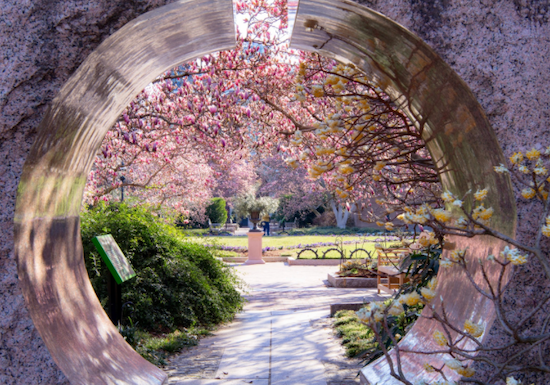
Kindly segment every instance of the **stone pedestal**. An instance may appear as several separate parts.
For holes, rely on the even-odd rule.
[[[244,264],[264,264],[265,262],[262,258],[262,242],[263,232],[259,230],[252,230],[247,233],[248,235],[248,259]]]

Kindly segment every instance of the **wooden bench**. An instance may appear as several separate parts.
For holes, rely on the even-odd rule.
[[[378,293],[379,295],[381,290],[393,295],[395,290],[400,288],[405,283],[409,280],[406,276],[405,272],[402,272],[399,268],[404,256],[411,252],[408,248],[397,249],[393,248],[383,248],[378,250],[378,266],[377,264],[378,274],[377,280]]]
[[[234,223],[228,223],[226,222],[225,224],[219,223],[212,223],[209,219],[209,226],[210,232],[214,233],[227,232],[234,233],[238,230],[239,226],[238,224]]]

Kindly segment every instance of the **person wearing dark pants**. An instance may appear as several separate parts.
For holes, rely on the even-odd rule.
[[[270,219],[269,215],[266,214],[262,219],[263,223],[263,227],[264,235],[269,236],[270,234]]]

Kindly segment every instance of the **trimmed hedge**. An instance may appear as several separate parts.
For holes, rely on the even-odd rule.
[[[207,206],[206,210],[206,214],[212,223],[217,223],[224,224],[227,220],[226,201],[222,198],[212,198],[211,203]]]
[[[237,289],[242,283],[230,269],[214,257],[211,250],[204,246],[186,241],[174,227],[163,223],[144,207],[129,207],[124,204],[115,203],[109,205],[101,204],[81,214],[81,229],[86,267],[93,286],[103,306],[107,305],[107,280],[110,274],[92,243],[92,238],[97,235],[112,234],[138,275],[122,285],[122,302],[131,301],[134,305],[133,321],[141,328],[153,331],[163,331],[196,325],[209,326],[231,320],[242,308],[244,300]]]

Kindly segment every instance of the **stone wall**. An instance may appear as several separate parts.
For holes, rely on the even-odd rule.
[[[3,198],[0,214],[1,237],[0,248],[0,384],[60,384],[66,381],[40,340],[25,309],[17,281],[16,267],[13,257],[13,218],[16,190],[21,171],[39,123],[47,106],[64,83],[80,64],[104,39],[136,16],[172,1],[158,0],[135,1],[106,0],[26,1],[4,0],[0,17],[0,42],[3,59],[0,81],[0,159],[0,192]],[[550,144],[550,132],[547,128],[550,100],[548,93],[550,66],[550,29],[548,21],[550,14],[550,0],[364,0],[363,4],[385,14],[421,37],[454,68],[469,86],[487,113],[505,153],[524,148],[534,143]],[[529,301],[524,300],[545,289],[539,277],[532,278],[530,271],[535,271],[537,266],[526,266],[515,276],[511,285],[509,301],[521,312],[522,306],[530,306]],[[529,238],[532,227],[525,206],[519,206],[519,237]],[[498,341],[498,329],[491,332]]]
[[[406,1],[360,0],[359,2],[391,18],[422,38],[454,69],[470,88],[484,109],[505,155],[509,157],[514,151],[530,149],[534,144],[550,145],[550,97],[548,92],[550,67],[550,0],[410,0]],[[513,320],[518,319],[539,300],[550,291],[550,286],[537,262],[532,261],[517,269],[508,287],[504,304]],[[538,227],[533,214],[542,211],[542,205],[528,203],[516,192],[518,199],[518,239],[529,243]],[[501,330],[499,326],[491,328],[488,344],[499,345],[503,342]],[[523,379],[524,383],[550,383],[550,375],[543,378],[534,375]],[[478,378],[484,380],[486,367],[477,365]],[[548,309],[532,326],[539,326]],[[547,345],[542,351],[547,358],[550,354],[550,349]],[[526,361],[536,358],[528,355]],[[546,247],[550,249],[548,241]]]
[[[34,137],[35,131],[48,105],[65,82],[87,56],[106,38],[130,20],[141,14],[170,2],[166,0],[127,1],[123,0],[24,1],[6,0],[1,3],[0,24],[0,51],[3,59],[0,80],[0,176],[0,193],[2,197],[0,218],[0,384],[66,384],[65,376],[59,370],[38,335],[25,308],[23,298],[17,282],[16,266],[13,255],[13,220],[16,191],[22,168]]]

